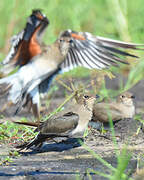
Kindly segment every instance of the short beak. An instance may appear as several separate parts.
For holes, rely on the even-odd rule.
[[[95,97],[96,99],[100,98],[100,97],[97,93]]]
[[[134,99],[135,99],[135,96],[132,95],[131,98]]]
[[[45,17],[44,17],[42,21],[46,23],[48,25],[50,23],[48,19]]]

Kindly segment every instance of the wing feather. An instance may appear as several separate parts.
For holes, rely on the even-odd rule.
[[[101,37],[92,35],[92,34],[85,32],[75,32],[70,30],[66,31],[69,32],[71,36],[73,41],[64,62],[61,65],[63,72],[68,71],[78,66],[82,66],[90,69],[94,68],[99,69],[103,69],[108,67],[112,65],[114,66],[118,66],[119,64],[118,63],[128,64],[129,63],[125,60],[127,56],[134,58],[139,58],[135,55],[127,52],[124,50],[131,49],[136,50],[138,49],[143,50],[143,49],[139,47],[144,46],[143,44],[139,44],[129,43],[124,42]]]

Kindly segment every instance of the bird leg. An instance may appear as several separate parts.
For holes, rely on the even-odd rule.
[[[24,108],[26,105],[28,110],[30,113],[32,109],[32,112],[37,121],[35,122],[39,124],[40,124],[40,112],[39,107],[37,103],[34,103],[32,98],[28,96],[27,99],[26,104],[25,102]]]
[[[40,112],[38,107],[37,104],[33,104],[31,101],[31,106],[34,117],[37,119],[36,123],[37,121],[39,127],[40,123]]]

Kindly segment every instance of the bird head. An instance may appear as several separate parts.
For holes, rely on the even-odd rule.
[[[27,41],[31,38],[35,31],[36,33],[37,31],[37,36],[41,36],[42,33],[45,29],[49,23],[49,21],[45,15],[43,14],[42,13],[40,10],[33,10],[31,15],[28,17],[26,26],[24,31],[24,35],[23,39]]]
[[[65,53],[66,55],[67,53],[70,47],[71,48],[77,48],[75,42],[76,44],[76,40],[82,40],[80,41],[86,40],[84,36],[83,36],[79,33],[76,32],[69,29],[70,30],[67,30],[63,32],[60,33],[59,37],[59,41],[61,41],[61,46],[62,46],[61,48],[63,52],[63,54]]]
[[[94,96],[87,94],[79,93],[81,94],[77,93],[75,95],[75,99],[77,103],[85,106],[87,110],[92,111],[94,103],[98,96]]]
[[[73,42],[73,41],[69,32],[67,31],[63,31],[65,32],[60,33],[59,37],[57,41],[58,41],[61,52],[64,56],[68,53],[69,49],[71,46]]]
[[[92,111],[94,103],[98,96],[87,95],[83,95],[83,102],[85,106],[88,110]]]
[[[117,101],[126,105],[129,106],[133,105],[133,98],[134,100],[135,96],[133,96],[133,94],[129,92],[125,92],[121,94],[120,94],[117,99]]]
[[[32,14],[29,16],[25,27],[21,32],[16,35],[14,35],[11,39],[11,48],[8,54],[3,61],[2,64],[6,64],[11,60],[13,59],[15,64],[18,65],[26,64],[27,61],[28,61],[31,56],[29,57],[28,47],[27,43],[28,44],[31,39],[35,39],[33,41],[36,39],[41,38],[42,33],[46,27],[49,23],[49,22],[46,16],[42,14],[40,10],[33,10]],[[26,61],[23,62],[23,59],[26,59]],[[35,53],[36,55],[39,53]],[[33,35],[35,34],[36,36]],[[23,56],[25,55],[26,57]],[[20,63],[19,61],[20,58]]]

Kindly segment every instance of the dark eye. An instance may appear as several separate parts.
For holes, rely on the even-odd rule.
[[[126,96],[123,95],[120,97],[124,98]]]
[[[87,95],[85,95],[84,98],[87,99],[90,97]]]
[[[64,42],[64,40],[62,39],[58,40],[61,42]]]
[[[73,43],[73,42],[72,38],[69,42],[69,43]]]

